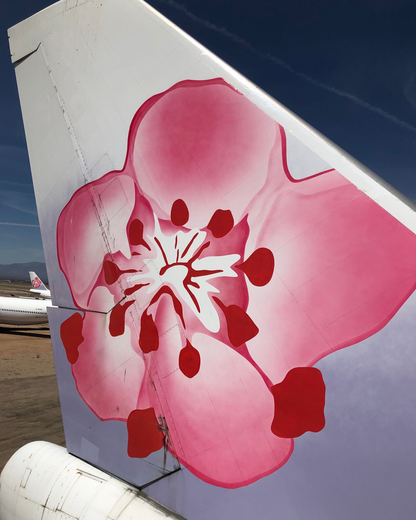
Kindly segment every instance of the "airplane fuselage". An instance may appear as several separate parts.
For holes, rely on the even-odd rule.
[[[48,323],[47,311],[47,307],[51,305],[51,300],[45,300],[29,298],[0,297],[0,324],[21,325],[31,325],[44,323]]]
[[[30,288],[30,292],[36,294],[36,297],[41,298],[47,299],[51,299],[51,295],[50,290],[31,289]]]

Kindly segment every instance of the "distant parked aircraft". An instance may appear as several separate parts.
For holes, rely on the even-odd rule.
[[[37,294],[42,298],[50,299],[51,295],[50,291],[44,284],[34,271],[29,271],[30,279],[31,279],[32,289],[30,289],[30,292]]]
[[[7,297],[0,297],[0,324],[23,325],[32,325],[46,323],[48,322],[47,307],[52,305],[51,300],[29,298]]]

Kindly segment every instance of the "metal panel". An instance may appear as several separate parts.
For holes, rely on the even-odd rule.
[[[108,423],[109,428],[102,428],[103,424],[86,405],[77,392],[70,365],[67,360],[60,333],[60,325],[72,315],[74,311],[52,307],[48,311],[57,377],[67,448],[69,452],[78,456],[96,466],[106,470],[113,474],[123,475],[123,479],[139,486],[158,479],[175,471],[179,466],[175,458],[163,449],[158,452],[150,454],[146,459],[135,460],[128,457],[126,452],[127,438],[127,430],[125,422],[119,421],[112,421]],[[96,383],[100,389],[101,379],[97,378]],[[99,315],[104,321],[109,319],[104,315]],[[124,366],[119,366],[118,370],[124,371]],[[126,367],[129,356],[127,354]]]
[[[31,23],[31,36],[25,36],[21,48],[40,48],[16,67],[43,238],[54,302],[61,307],[49,313],[68,450],[127,481],[146,487],[150,495],[190,519],[227,518],[367,518],[378,490],[383,489],[377,516],[388,518],[404,517],[416,505],[406,486],[410,472],[392,441],[395,431],[410,454],[415,426],[412,402],[414,357],[407,349],[414,335],[416,268],[415,211],[374,175],[145,4],[134,0],[94,1],[67,3],[51,26],[49,14],[12,29],[12,44]],[[362,478],[362,486],[350,485]]]

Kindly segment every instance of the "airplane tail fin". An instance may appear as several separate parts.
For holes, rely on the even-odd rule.
[[[48,289],[34,271],[29,271],[29,272],[32,288],[38,291],[47,291]]]
[[[394,492],[408,487],[410,467],[416,468],[412,436],[399,435],[404,457],[397,456],[397,424],[405,425],[414,414],[416,383],[409,346],[415,342],[416,222],[414,207],[373,173],[140,0],[63,0],[9,30],[11,52],[17,79],[49,279],[57,305],[48,311],[67,446],[69,452],[145,490],[149,495],[185,517],[194,519],[267,517],[344,517],[345,495],[348,488],[349,517],[360,518],[363,510],[373,508],[377,493],[349,485],[368,476],[369,489],[382,473],[386,483],[382,495],[403,511],[403,496]]]

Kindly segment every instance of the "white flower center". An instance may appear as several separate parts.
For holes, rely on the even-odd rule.
[[[155,233],[153,237],[147,236],[147,241],[157,257],[143,261],[148,272],[135,274],[128,278],[129,282],[146,279],[150,283],[146,294],[151,294],[157,291],[161,286],[168,285],[174,288],[177,294],[188,306],[209,331],[215,333],[219,331],[220,325],[218,313],[211,300],[209,293],[219,293],[218,289],[210,284],[209,280],[221,277],[238,277],[237,273],[231,268],[241,257],[237,254],[199,258],[200,254],[209,246],[209,242],[204,244],[206,232],[195,229],[185,232],[181,231],[171,236],[165,236],[161,230],[157,217],[155,215]]]

